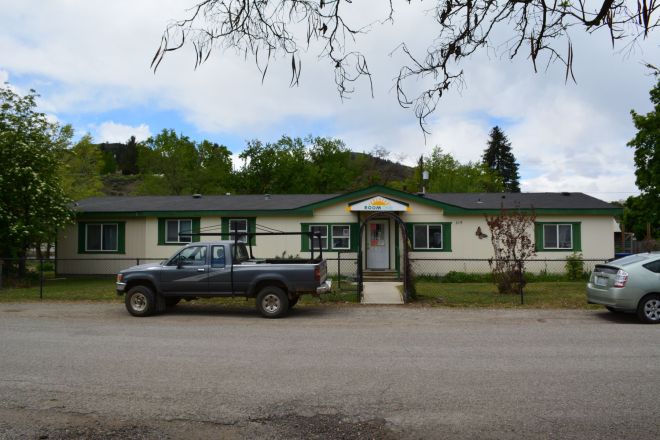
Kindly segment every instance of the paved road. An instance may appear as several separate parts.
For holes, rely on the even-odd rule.
[[[250,309],[224,309],[218,306],[182,305],[174,313],[148,318],[131,318],[120,304],[43,304],[0,304],[0,438],[38,437],[59,438],[121,438],[127,435],[155,438],[219,437],[232,438],[491,438],[658,439],[660,428],[660,326],[639,325],[634,318],[596,311],[459,310],[405,307],[310,307],[297,309],[285,320],[265,320]]]

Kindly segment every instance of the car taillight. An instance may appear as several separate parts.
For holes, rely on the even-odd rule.
[[[625,287],[629,274],[625,271],[621,269],[617,271],[613,287]]]
[[[316,282],[320,282],[321,275],[320,266],[316,266],[315,269],[314,274],[315,280]]]

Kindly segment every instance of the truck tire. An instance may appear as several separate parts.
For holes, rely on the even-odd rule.
[[[157,308],[157,299],[155,294],[149,286],[139,285],[138,286],[132,287],[125,296],[125,305],[128,312],[133,316],[140,317],[148,316],[154,313]]]
[[[296,305],[299,299],[299,297],[298,295],[294,295],[293,297],[289,299],[289,304],[288,308],[291,309]]]
[[[268,318],[279,318],[285,316],[289,309],[289,302],[288,295],[281,288],[274,286],[266,286],[260,290],[256,298],[256,305],[257,309],[262,316]]]

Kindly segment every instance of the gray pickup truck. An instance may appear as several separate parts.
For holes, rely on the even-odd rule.
[[[297,302],[301,294],[311,293],[317,295],[330,292],[332,281],[327,279],[327,263],[322,257],[306,259],[255,259],[251,257],[244,243],[233,241],[194,242],[184,247],[168,260],[158,263],[135,266],[121,271],[117,276],[117,295],[125,295],[125,304],[128,312],[134,316],[145,316],[165,311],[167,307],[173,307],[182,299],[210,297],[237,296],[256,298],[256,308],[264,317],[273,318],[284,317]]]

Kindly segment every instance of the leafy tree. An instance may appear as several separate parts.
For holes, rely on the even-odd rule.
[[[102,195],[103,183],[101,179],[101,173],[105,166],[102,151],[93,142],[91,135],[87,134],[70,149],[64,151],[61,163],[61,176],[62,186],[67,196],[74,201],[93,196]]]
[[[461,62],[479,51],[496,51],[514,59],[517,55],[530,58],[535,71],[539,63],[558,61],[566,67],[566,78],[573,77],[572,66],[574,55],[571,32],[575,30],[591,33],[602,27],[608,32],[612,43],[631,44],[637,39],[645,37],[660,24],[656,17],[660,3],[654,0],[640,0],[635,4],[622,0],[599,0],[596,5],[588,2],[548,2],[544,0],[504,0],[500,2],[489,0],[437,0],[432,2],[430,15],[437,23],[437,32],[427,37],[430,45],[419,53],[402,41],[396,49],[407,59],[395,80],[399,105],[414,110],[423,129],[426,117],[433,112],[445,91],[462,80],[463,69]],[[365,55],[353,46],[359,46],[359,38],[378,23],[388,23],[396,18],[395,2],[390,1],[371,8],[375,14],[382,14],[382,20],[365,23],[350,15],[360,10],[351,7],[352,0],[286,0],[272,1],[250,0],[198,0],[197,6],[191,9],[187,18],[172,22],[166,27],[151,65],[156,70],[166,54],[189,44],[196,52],[195,67],[207,60],[214,49],[223,48],[253,56],[257,66],[265,77],[269,62],[278,57],[291,58],[291,85],[297,84],[301,73],[301,53],[312,47],[320,47],[319,55],[335,73],[335,82],[341,98],[354,92],[354,83],[361,78],[367,78],[371,86],[371,72]]]
[[[197,173],[199,162],[195,143],[185,136],[179,135],[173,130],[163,129],[157,136],[148,138],[138,150],[138,167],[148,174],[137,192],[141,194],[161,194],[180,195],[191,191],[195,181],[198,177]]]
[[[484,165],[491,169],[502,177],[502,181],[504,186],[504,191],[517,193],[520,192],[518,165],[512,152],[509,140],[499,127],[495,126],[491,131],[487,146],[482,158]]]
[[[626,203],[626,207],[638,213],[637,218],[641,213],[652,227],[652,237],[646,238],[660,238],[660,78],[650,93],[651,101],[654,107],[652,111],[643,116],[631,110],[633,122],[638,131],[634,138],[627,144],[635,150],[634,154],[636,183],[641,192],[640,196],[636,198],[630,198]],[[629,212],[628,218],[636,215]],[[637,237],[646,237],[645,232]]]
[[[311,144],[308,151],[314,187],[311,192],[316,193],[331,193],[353,189],[354,182],[361,173],[361,170],[357,170],[351,160],[351,153],[345,146],[341,140],[318,137],[314,138],[308,137],[307,142]]]
[[[450,154],[444,153],[441,147],[435,147],[430,156],[423,160],[420,158],[420,163],[429,174],[429,180],[426,186],[427,191],[432,192],[489,192],[500,191],[502,188],[501,178],[496,174],[482,164],[469,162],[463,165]],[[414,176],[421,176],[421,170],[418,170]]]
[[[234,184],[233,180],[233,169],[231,153],[226,147],[205,140],[197,145],[197,153],[199,157],[199,169],[197,172],[197,178],[193,180],[192,189],[192,193],[211,194],[223,194],[232,190]]]
[[[33,89],[26,96],[20,96],[8,86],[0,89],[0,182],[0,257],[19,258],[19,275],[25,274],[25,258],[28,248],[53,241],[58,229],[72,220],[72,214],[69,208],[70,199],[66,195],[62,187],[58,172],[59,168],[58,158],[63,154],[71,139],[73,132],[70,126],[61,127],[57,124],[49,122],[44,114],[36,111],[36,93]]]

